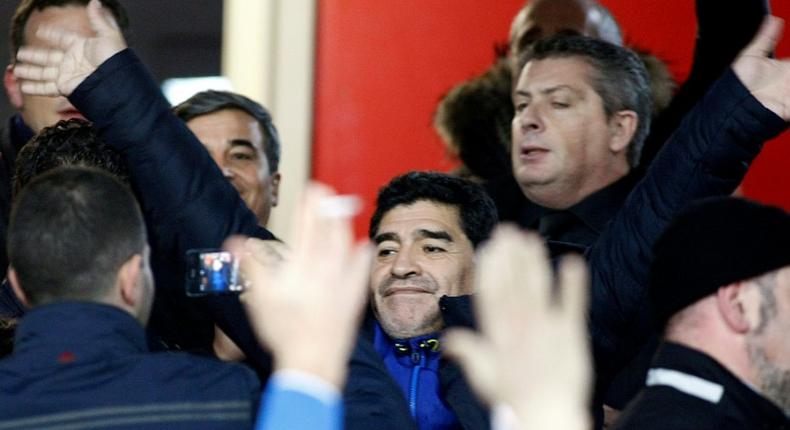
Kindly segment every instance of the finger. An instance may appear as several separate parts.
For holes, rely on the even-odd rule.
[[[496,373],[497,369],[494,361],[495,353],[491,351],[486,340],[468,329],[450,329],[442,338],[442,350],[444,354],[459,363],[476,393],[485,401],[490,404],[496,403],[497,383]]]
[[[23,47],[18,50],[17,57],[18,61],[29,65],[44,66],[59,66],[62,61],[63,61],[64,55],[63,51],[56,49],[48,49],[25,47]]]
[[[86,39],[85,37],[73,32],[64,30],[55,26],[43,25],[36,30],[36,36],[43,40],[52,46],[65,51],[72,47],[72,45],[78,41]]]
[[[99,0],[91,0],[87,7],[87,11],[90,25],[97,35],[102,36],[115,33],[119,33],[120,29],[112,14],[105,10]]]
[[[783,19],[773,16],[767,16],[763,21],[756,35],[741,53],[741,55],[750,55],[766,57],[770,55],[774,50],[781,36],[783,25]]]
[[[22,82],[20,86],[21,91],[26,94],[30,95],[53,96],[59,96],[60,94],[59,90],[54,82],[41,83],[31,82]]]
[[[375,248],[369,243],[364,243],[356,248],[351,256],[349,265],[348,263],[344,269],[344,273],[347,270],[344,281],[340,283],[341,293],[344,298],[349,301],[350,305],[348,310],[355,315],[357,320],[361,318],[365,303],[368,296],[368,290],[371,262]]]
[[[514,226],[503,225],[497,229],[481,254],[478,266],[479,275],[478,279],[479,295],[479,313],[481,328],[498,345],[504,340],[502,336],[506,328],[514,324],[521,325],[517,322],[523,319],[522,297],[526,286],[524,280],[523,234]]]
[[[589,289],[587,267],[584,259],[576,255],[569,255],[561,261],[559,269],[559,291],[562,314],[566,318],[576,326],[583,326],[583,323],[586,319],[589,294]]]
[[[48,81],[55,82],[58,75],[58,67],[47,67],[24,64],[17,64],[14,68],[14,74],[19,80],[42,81]]]

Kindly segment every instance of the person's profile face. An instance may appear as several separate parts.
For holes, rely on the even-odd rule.
[[[461,228],[458,208],[447,204],[421,200],[411,204],[395,206],[383,216],[374,237],[376,253],[371,272],[370,282],[375,313],[383,329],[394,338],[408,338],[438,331],[444,326],[438,303],[442,295],[457,296],[471,293],[474,251],[471,243]]]

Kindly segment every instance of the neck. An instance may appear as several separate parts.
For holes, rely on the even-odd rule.
[[[700,351],[713,358],[735,376],[752,386],[759,387],[759,381],[753,370],[744,338],[734,339],[730,336],[721,336],[714,332],[703,333],[694,329],[690,330],[677,330],[672,333],[667,333],[666,340]]]
[[[582,178],[572,178],[566,181],[559,182],[528,184],[519,184],[523,194],[531,201],[544,207],[552,209],[563,210],[575,205],[593,194],[625,177],[630,170],[627,164],[622,165],[613,165],[599,171],[594,175],[586,175]]]

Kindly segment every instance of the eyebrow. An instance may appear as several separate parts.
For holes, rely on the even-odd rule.
[[[416,233],[417,237],[424,238],[443,240],[451,243],[455,242],[448,232],[442,230],[436,231],[425,229],[419,229]],[[398,236],[394,233],[382,233],[375,236],[373,240],[375,244],[379,244],[386,241],[400,242]]]
[[[376,235],[373,240],[375,244],[379,244],[386,241],[393,241],[397,242],[399,241],[397,235],[393,233],[383,233]]]
[[[243,139],[231,139],[230,142],[231,146],[235,147],[236,146],[248,147],[249,148],[255,150],[255,146],[253,145],[251,141]]]
[[[417,231],[417,235],[421,237],[433,239],[443,240],[451,243],[455,241],[451,237],[447,232],[442,230],[438,231],[434,231],[425,229],[421,229]]]
[[[545,95],[549,95],[556,92],[563,90],[567,90],[576,95],[578,95],[581,93],[576,89],[568,85],[563,85],[559,85],[543,89],[538,92]],[[523,90],[516,90],[513,96],[518,96],[531,97],[533,93]]]

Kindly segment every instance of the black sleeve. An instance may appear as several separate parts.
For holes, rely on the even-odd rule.
[[[258,225],[257,219],[220,171],[200,142],[174,114],[156,82],[133,52],[127,48],[107,60],[76,89],[69,99],[86,117],[93,121],[100,138],[122,154],[130,171],[132,184],[145,216],[153,254],[172,263],[172,270],[177,274],[168,279],[183,279],[186,250],[202,248],[219,248],[228,236],[238,234],[265,239],[275,239],[271,233]],[[213,319],[258,367],[259,372],[264,373],[269,369],[269,360],[256,341],[237,297],[210,296],[203,300]],[[173,289],[186,300],[181,281],[157,287]]]

